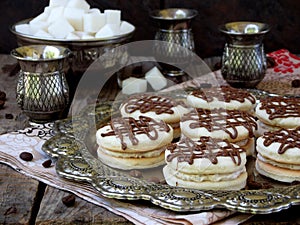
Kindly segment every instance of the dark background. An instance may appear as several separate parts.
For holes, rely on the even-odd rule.
[[[122,19],[130,22],[136,26],[136,31],[133,40],[146,40],[153,39],[156,29],[155,24],[149,19],[149,12],[154,9],[162,8],[175,7],[192,8],[198,10],[199,14],[193,22],[193,31],[195,39],[196,51],[199,56],[203,58],[221,55],[225,42],[224,36],[219,32],[217,27],[222,24],[227,22],[244,20],[251,21],[255,21],[268,23],[271,27],[271,31],[264,38],[265,50],[267,53],[278,49],[285,48],[293,53],[300,54],[300,1],[294,0],[186,0],[188,1],[177,0],[86,0],[92,7],[96,7],[102,10],[107,9],[118,9],[122,10]],[[1,14],[0,27],[0,53],[9,53],[16,45],[16,40],[9,30],[9,26],[21,20],[36,16],[43,11],[44,7],[48,5],[49,0],[0,0],[0,7]]]

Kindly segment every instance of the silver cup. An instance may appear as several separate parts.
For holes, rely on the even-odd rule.
[[[253,88],[264,78],[267,67],[267,62],[263,42],[264,35],[271,29],[267,24],[255,22],[246,22],[240,21],[236,22],[227,23],[219,27],[221,32],[225,34],[226,38],[226,43],[223,51],[221,72],[223,77],[231,86],[239,88]]]
[[[62,118],[65,109],[67,109],[69,101],[69,90],[64,71],[64,61],[71,53],[69,49],[58,46],[36,45],[30,45],[17,48],[12,50],[11,55],[18,60],[21,69],[19,73],[19,78],[17,84],[17,103],[30,120],[36,122],[46,122]]]
[[[164,45],[163,49],[161,45],[157,45],[158,47],[154,49],[155,54],[168,60],[171,63],[168,65],[162,65],[164,70],[167,75],[172,76],[184,75],[184,71],[178,68],[173,67],[171,64],[182,65],[187,64],[186,60],[190,55],[189,51],[195,51],[194,39],[192,31],[191,25],[193,18],[197,16],[198,12],[196,10],[179,8],[168,8],[170,9],[155,10],[150,13],[150,17],[157,23],[158,29],[155,35],[155,40],[164,41],[168,42],[168,45]],[[183,46],[187,50],[185,51],[181,50]]]

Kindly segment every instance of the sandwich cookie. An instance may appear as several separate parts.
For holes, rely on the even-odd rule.
[[[257,139],[257,151],[258,153],[256,161],[256,169],[260,174],[278,181],[290,183],[294,181],[300,181],[300,127],[294,129],[282,129],[277,131],[267,132],[262,136]]]
[[[163,121],[157,121],[151,118],[143,116],[141,116],[137,119],[129,117],[121,118],[113,118],[109,124],[96,131],[96,139],[99,146],[97,150],[98,158],[105,164],[112,167],[125,170],[136,169],[145,169],[159,166],[164,164],[164,156],[165,146],[173,141],[173,129]]]
[[[296,128],[300,126],[300,98],[289,98],[281,96],[277,96],[275,97],[269,97],[261,99],[257,106],[255,110],[256,115],[259,120],[258,127],[258,134],[261,135],[265,132],[278,130],[282,128],[291,129]]]
[[[182,134],[185,136],[195,140],[199,139],[201,137],[206,136],[218,139],[224,140],[228,140],[229,142],[237,144],[245,150],[248,156],[253,155],[255,150],[255,146],[254,133],[257,128],[257,124],[255,118],[249,113],[237,110],[225,110],[221,109],[215,110],[210,110],[197,108],[184,115],[183,116],[180,123],[181,129]]]
[[[246,152],[237,145],[233,144],[226,140],[225,141],[209,138],[211,137],[202,137],[197,141],[184,137],[178,143],[173,143],[166,148],[165,159],[167,164],[163,169],[163,173],[166,181],[169,185],[183,187],[207,190],[239,190],[245,187],[247,179],[246,164]]]
[[[180,137],[180,117],[185,113],[189,111],[189,109],[185,107],[183,103],[176,102],[176,101],[169,97],[149,94],[140,94],[138,95],[134,95],[120,105],[120,112],[123,117],[129,117],[138,118],[140,115],[149,117],[158,120],[163,120],[173,128],[174,138]]]
[[[229,86],[223,86],[219,87],[216,87],[200,89],[194,91],[190,93],[187,97],[187,104],[195,108],[212,109],[216,109],[223,108],[228,110],[232,110],[236,109],[244,111],[253,112],[256,104],[256,99],[254,95],[245,90],[233,88]]]

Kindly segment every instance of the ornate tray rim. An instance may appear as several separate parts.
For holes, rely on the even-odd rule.
[[[86,162],[87,158],[85,153],[84,158],[82,154],[89,150],[87,146],[80,139],[74,136],[74,129],[80,129],[80,134],[85,135],[89,124],[88,118],[85,122],[81,114],[78,117],[73,119],[69,118],[55,122],[54,127],[55,131],[55,135],[46,141],[42,147],[43,151],[52,157],[57,159],[56,166],[56,172],[60,177],[78,182],[88,182],[103,196],[110,198],[129,200],[147,200],[160,207],[180,212],[191,212],[214,209],[226,209],[245,213],[258,214],[266,214],[280,211],[288,208],[294,205],[300,205],[300,184],[283,187],[279,187],[267,189],[253,190],[227,191],[206,191],[177,187],[173,187],[163,184],[153,183],[133,177],[104,165],[93,157],[88,158],[89,163]],[[111,104],[107,103],[103,103],[95,109],[95,114],[90,116],[96,116],[99,121],[107,121],[111,111]],[[75,127],[77,119],[84,127]],[[97,172],[95,169],[97,165]]]

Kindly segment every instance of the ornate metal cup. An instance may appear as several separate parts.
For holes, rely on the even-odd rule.
[[[65,78],[64,67],[64,60],[70,55],[71,51],[66,48],[58,46],[32,45],[17,48],[11,51],[11,55],[17,59],[20,65],[21,69],[19,73],[19,78],[17,84],[17,103],[23,111],[32,121],[39,122],[45,122],[61,118],[65,110],[68,106],[69,100],[69,89]]]
[[[193,19],[199,13],[195,10],[176,8],[168,8],[170,9],[155,10],[150,13],[150,17],[157,23],[158,29],[155,36],[155,40],[157,40],[169,42],[169,44],[162,49],[160,44],[159,47],[154,50],[156,54],[160,54],[163,58],[168,58],[172,64],[185,64],[185,58],[189,55],[188,51],[184,52],[182,48],[178,48],[179,45],[184,47],[190,51],[195,51],[194,40],[193,35],[191,27],[191,23]],[[171,66],[164,65],[167,75],[174,76],[183,75],[184,72]]]
[[[239,88],[253,88],[264,78],[267,67],[267,62],[263,44],[263,37],[270,29],[267,24],[255,22],[231,22],[220,26],[220,31],[225,34],[227,42],[225,45],[222,60],[222,65],[221,72],[223,77],[231,86]]]

